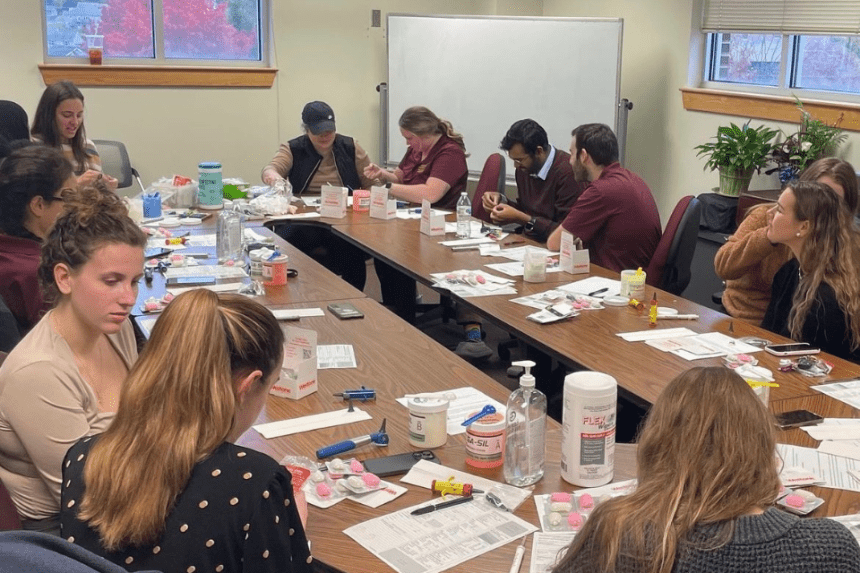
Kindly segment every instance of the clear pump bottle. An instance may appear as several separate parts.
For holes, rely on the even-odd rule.
[[[465,239],[470,237],[471,202],[467,193],[468,192],[463,191],[458,201],[456,210],[457,222],[457,237],[461,239]]]
[[[234,210],[224,209],[219,213],[216,225],[216,251],[218,262],[223,263],[229,260],[240,262],[243,253],[242,240],[243,231],[242,226],[242,216],[238,209],[237,205]]]
[[[535,388],[535,379],[530,370],[536,364],[531,361],[513,362],[513,365],[525,367],[525,372],[520,379],[520,387],[512,393],[507,403],[506,416],[506,430],[504,460],[504,477],[507,482],[518,487],[530,485],[540,480],[544,473],[545,449],[545,433],[547,410],[547,400],[545,395]]]

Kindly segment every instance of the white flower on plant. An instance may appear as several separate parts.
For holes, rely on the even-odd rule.
[[[809,151],[812,146],[812,142],[806,141],[801,143],[800,147],[802,151]]]

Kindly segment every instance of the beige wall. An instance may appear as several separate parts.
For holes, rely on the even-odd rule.
[[[705,172],[692,147],[707,140],[720,124],[744,119],[683,110],[679,88],[689,84],[691,34],[695,2],[688,0],[657,0],[645,2],[618,0],[273,0],[274,63],[280,70],[273,89],[83,88],[87,106],[87,125],[89,137],[125,141],[144,182],[177,172],[194,176],[200,160],[221,160],[226,176],[239,176],[256,184],[260,168],[271,158],[279,143],[298,134],[302,104],[313,99],[326,99],[337,112],[339,131],[356,137],[367,149],[373,159],[378,158],[379,110],[376,85],[386,79],[385,14],[389,12],[548,16],[624,17],[624,37],[621,94],[634,103],[628,127],[627,166],[641,174],[654,190],[664,222],[680,196],[705,192],[719,183],[716,173]],[[42,59],[40,1],[0,0],[0,79],[4,88],[0,98],[19,101],[31,116],[44,86],[36,66]],[[853,133],[842,155],[860,167],[856,144],[859,136]],[[370,28],[371,9],[381,9],[384,28]],[[754,178],[754,188],[775,187],[774,178]],[[769,124],[791,130],[790,124]],[[553,142],[564,149],[569,142]]]

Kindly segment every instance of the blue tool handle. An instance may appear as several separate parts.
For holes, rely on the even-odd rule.
[[[339,454],[353,449],[356,447],[356,443],[352,440],[347,440],[321,448],[316,453],[318,459],[321,459]]]

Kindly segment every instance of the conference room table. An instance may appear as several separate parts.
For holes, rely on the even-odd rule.
[[[694,366],[711,366],[724,364],[720,358],[689,361],[676,355],[658,350],[642,342],[630,343],[619,337],[619,333],[649,330],[647,308],[652,294],[656,293],[659,306],[673,308],[681,314],[697,314],[698,320],[658,319],[658,328],[687,328],[697,333],[720,332],[736,338],[749,336],[767,339],[775,343],[791,341],[786,338],[656,288],[646,286],[645,311],[638,311],[631,307],[610,307],[597,311],[584,311],[572,319],[551,324],[540,324],[525,318],[535,310],[509,301],[513,296],[454,297],[457,301],[529,345],[558,360],[569,368],[602,371],[615,377],[624,396],[644,406],[653,402],[667,382],[680,373]],[[349,210],[344,218],[303,219],[299,224],[326,225],[337,235],[423,284],[433,286],[431,274],[463,269],[478,269],[488,263],[506,261],[500,257],[482,256],[476,250],[456,251],[439,243],[454,236],[431,236],[420,233],[420,221],[415,219],[380,220]],[[810,378],[796,372],[779,372],[779,358],[763,351],[754,353],[761,365],[772,371],[779,386],[771,389],[772,400],[815,394],[809,387],[823,382],[860,376],[860,365],[826,354],[819,355],[834,366],[828,377]],[[573,275],[565,272],[547,273],[544,283],[526,283],[520,276],[513,283],[519,296],[535,294],[591,276],[618,279],[618,274],[592,264],[589,273]],[[529,245],[542,246],[521,236],[510,235],[500,242],[517,242],[517,246]]]

